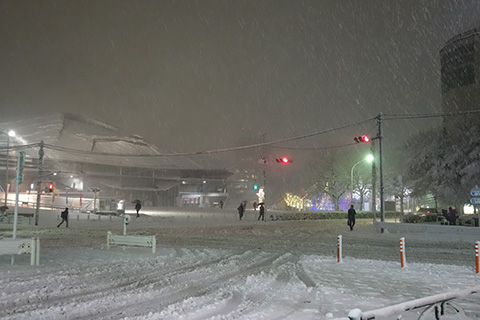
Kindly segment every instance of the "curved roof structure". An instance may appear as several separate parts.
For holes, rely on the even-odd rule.
[[[95,163],[100,164],[107,164],[123,166],[144,167],[160,169],[211,169],[203,166],[188,157],[177,155],[172,150],[163,150],[145,141],[142,137],[130,134],[121,128],[99,121],[75,114],[65,113],[59,113],[50,115],[0,124],[1,128],[15,129],[16,137],[10,139],[10,148],[14,150],[19,147],[44,142],[45,159]],[[34,148],[26,148],[26,153],[33,158],[38,158],[38,146]]]

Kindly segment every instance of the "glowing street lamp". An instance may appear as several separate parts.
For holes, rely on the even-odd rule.
[[[8,191],[9,171],[9,143],[10,137],[15,137],[15,131],[11,130],[7,131],[9,132],[5,132],[1,131],[1,133],[5,134],[7,138],[6,158],[6,167],[5,186],[5,201],[4,206],[7,207]]]
[[[374,159],[373,155],[369,154],[366,158],[361,160],[354,164],[352,168],[351,169],[351,180],[350,187],[351,201],[353,204],[353,176],[354,168],[359,164],[365,161],[371,163]]]

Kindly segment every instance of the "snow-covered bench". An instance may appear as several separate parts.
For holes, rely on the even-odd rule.
[[[16,254],[20,255],[21,254],[31,254],[31,265],[39,265],[40,249],[40,238],[34,238],[30,239],[0,239],[0,255],[8,254],[12,254],[12,255]]]
[[[152,248],[152,253],[155,253],[156,249],[156,236],[146,236],[124,235],[115,235],[108,231],[107,234],[107,249],[110,249],[110,246],[115,245],[133,246],[150,247]]]

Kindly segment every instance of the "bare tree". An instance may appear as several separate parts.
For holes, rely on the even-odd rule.
[[[339,157],[335,157],[333,154],[323,159],[318,160],[312,164],[312,183],[317,185],[317,192],[325,193],[331,197],[335,206],[335,210],[339,211],[339,199],[348,191],[349,183],[349,171],[344,168],[348,167],[340,165]]]

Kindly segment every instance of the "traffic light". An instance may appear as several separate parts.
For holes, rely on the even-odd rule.
[[[282,163],[287,164],[292,162],[294,161],[287,157],[283,157],[281,158],[277,158],[276,161],[278,163]]]
[[[370,138],[366,135],[362,135],[364,136],[356,137],[355,136],[354,141],[357,143],[366,143],[370,142]]]
[[[258,184],[254,184],[253,188],[254,190],[258,190]]]
[[[53,190],[53,185],[51,182],[48,186],[50,192],[54,191]]]

